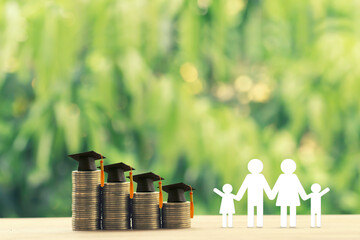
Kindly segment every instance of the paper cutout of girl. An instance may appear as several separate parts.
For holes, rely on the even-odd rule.
[[[233,188],[230,184],[226,184],[222,187],[223,192],[216,188],[212,190],[217,194],[222,197],[222,199],[220,209],[220,214],[222,214],[222,227],[232,227],[232,218],[233,214],[235,214],[234,200],[236,197],[235,195],[231,193],[233,189]],[[227,222],[227,215],[228,217],[228,225]]]

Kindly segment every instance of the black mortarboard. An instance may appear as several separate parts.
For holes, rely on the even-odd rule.
[[[93,171],[97,170],[95,163],[95,159],[96,160],[103,158],[104,159],[105,157],[93,151],[88,151],[90,152],[86,152],[69,155],[68,156],[79,162],[78,171]]]
[[[159,181],[160,179],[163,180],[165,179],[160,177],[160,176],[155,174],[151,172],[147,172],[149,173],[145,173],[136,175],[133,176],[133,179],[136,183],[137,181],[137,188],[136,192],[154,192],[155,190],[153,182],[155,181]]]
[[[107,165],[104,166],[104,171],[108,173],[107,183],[108,182],[126,182],[124,172],[132,170],[136,170],[128,165],[127,165],[122,162],[121,162],[119,163],[118,163]],[[99,166],[98,168],[100,168]]]
[[[186,202],[185,194],[184,193],[191,190],[196,190],[190,186],[183,183],[175,183],[177,184],[164,185],[162,188],[164,191],[168,193],[168,198],[167,202]]]

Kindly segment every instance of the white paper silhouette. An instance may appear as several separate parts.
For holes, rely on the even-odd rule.
[[[296,207],[300,205],[299,195],[303,200],[307,200],[309,198],[299,180],[297,176],[293,173],[296,169],[296,164],[293,160],[289,159],[284,159],[281,164],[281,169],[284,174],[281,174],[277,180],[274,187],[272,191],[273,196],[271,197],[274,198],[278,194],[277,200],[276,202],[276,206],[280,206],[281,210],[281,227],[287,227],[287,207],[290,207],[290,227],[296,227]]]
[[[311,186],[312,194],[311,192],[308,196],[310,197],[311,201],[311,227],[315,227],[315,214],[316,216],[316,222],[317,227],[321,227],[321,197],[325,194],[331,190],[328,188],[327,188],[320,192],[321,188],[321,187],[319,184],[315,183]]]
[[[244,181],[241,186],[236,196],[236,200],[239,201],[243,196],[246,190],[248,190],[248,227],[254,227],[254,209],[256,206],[257,212],[257,227],[263,227],[263,190],[270,199],[274,199],[270,197],[273,195],[269,186],[265,178],[261,173],[263,169],[263,163],[258,159],[252,159],[248,164],[248,169],[251,173],[246,176]]]
[[[222,197],[221,205],[220,210],[220,214],[222,214],[222,227],[232,227],[232,215],[235,214],[235,210],[234,203],[235,195],[231,193],[233,189],[231,185],[230,184],[226,184],[222,187],[223,192],[216,188],[212,190],[217,194]],[[228,225],[227,222],[227,215],[228,217]]]

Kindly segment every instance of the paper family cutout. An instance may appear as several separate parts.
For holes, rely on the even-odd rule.
[[[232,217],[235,213],[234,200],[240,201],[247,189],[248,193],[248,227],[254,227],[254,212],[255,206],[257,211],[257,227],[263,227],[263,192],[265,192],[268,198],[273,201],[277,195],[276,206],[280,207],[281,216],[280,227],[287,227],[287,210],[289,206],[290,220],[290,227],[296,227],[296,207],[301,205],[300,204],[299,194],[304,201],[311,198],[311,227],[315,227],[315,217],[316,219],[316,226],[321,228],[321,197],[331,190],[327,188],[320,192],[321,186],[316,183],[311,186],[312,193],[307,195],[299,179],[294,173],[296,169],[296,163],[290,159],[283,160],[281,164],[281,169],[283,173],[278,178],[272,190],[261,172],[263,169],[263,163],[258,159],[253,159],[248,164],[248,169],[250,173],[246,176],[244,181],[236,195],[232,194],[233,187],[229,184],[225,184],[222,189],[223,192],[216,188],[212,189],[215,193],[222,197],[220,212],[222,215],[222,227],[232,227]]]

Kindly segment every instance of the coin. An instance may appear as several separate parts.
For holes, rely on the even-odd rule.
[[[103,206],[103,229],[108,230],[114,230],[129,229],[130,227],[129,199],[130,183],[128,182],[113,182],[111,183],[105,183],[103,190],[104,201]]]
[[[72,174],[72,227],[74,231],[81,231],[96,230],[100,229],[99,199],[99,191],[100,175],[100,171],[73,171]]]
[[[160,228],[159,199],[159,192],[142,192],[140,193],[134,193],[134,197],[132,203],[132,225],[133,229],[156,229]]]
[[[190,202],[180,202],[178,203],[164,203],[163,205],[162,218],[163,228],[189,228],[191,227],[190,214]]]

